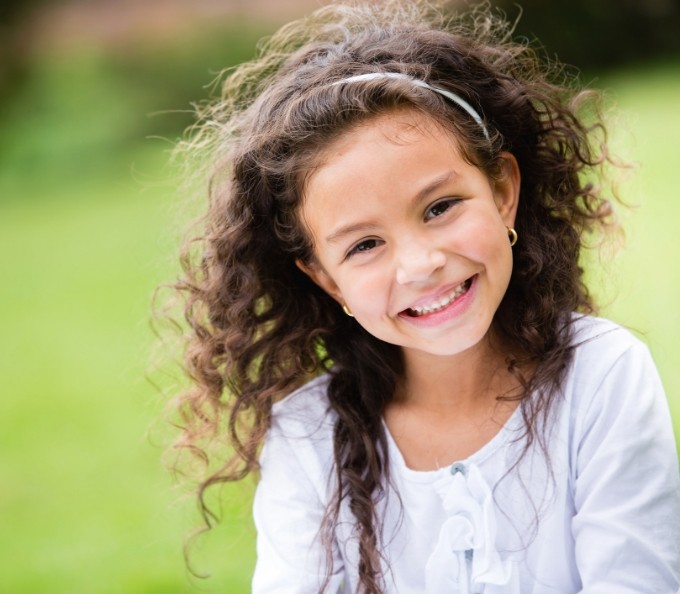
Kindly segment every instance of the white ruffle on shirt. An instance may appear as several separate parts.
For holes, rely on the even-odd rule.
[[[469,594],[519,594],[519,579],[515,564],[509,560],[503,560],[496,549],[496,538],[497,528],[492,492],[475,464],[453,464],[450,471],[434,484],[434,488],[442,499],[447,518],[441,527],[437,544],[426,564],[426,593],[431,594],[454,593]]]

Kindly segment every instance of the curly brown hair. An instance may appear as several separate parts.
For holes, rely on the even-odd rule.
[[[416,2],[360,4],[333,4],[284,27],[262,46],[259,58],[232,71],[224,81],[222,97],[201,109],[199,121],[179,150],[206,155],[209,203],[200,234],[189,242],[182,259],[184,276],[174,287],[184,298],[188,331],[185,364],[194,386],[177,398],[184,429],[178,444],[203,457],[221,449],[228,454],[203,479],[197,493],[208,528],[213,524],[205,493],[213,485],[241,479],[258,468],[258,454],[270,422],[272,405],[315,375],[330,373],[328,400],[335,414],[334,451],[337,492],[328,505],[323,531],[328,546],[341,504],[348,504],[357,522],[362,592],[381,593],[380,555],[377,544],[380,523],[374,510],[388,477],[386,437],[381,417],[403,375],[400,348],[378,340],[342,313],[336,302],[312,282],[295,264],[313,262],[312,243],[298,216],[306,182],[328,144],[358,124],[393,109],[410,108],[430,116],[457,136],[465,158],[494,180],[499,174],[499,155],[505,150],[515,155],[522,175],[516,227],[521,240],[515,247],[511,281],[494,319],[495,329],[512,348],[506,364],[523,385],[520,406],[525,423],[524,446],[542,440],[542,429],[570,362],[573,312],[591,312],[593,307],[579,263],[585,233],[606,226],[613,212],[596,183],[607,161],[606,138],[596,94],[580,90],[560,65],[544,63],[526,43],[513,42],[509,23],[485,7],[460,17],[446,18],[442,9]],[[464,97],[482,116],[490,136],[461,109],[438,94],[388,76],[349,85],[330,84],[353,75],[375,72],[401,72]]]

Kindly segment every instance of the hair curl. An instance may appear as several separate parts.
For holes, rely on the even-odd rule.
[[[342,313],[337,304],[296,267],[296,259],[309,263],[313,258],[312,246],[298,215],[306,181],[324,147],[355,125],[392,109],[411,108],[426,114],[457,135],[466,159],[494,179],[501,151],[511,151],[520,165],[521,185],[516,227],[521,240],[515,247],[511,281],[493,323],[513,349],[506,362],[524,387],[520,405],[525,422],[525,447],[541,437],[541,431],[570,361],[573,312],[593,310],[579,261],[585,233],[606,225],[612,213],[608,202],[594,182],[608,160],[597,96],[577,89],[559,66],[543,63],[527,44],[511,41],[512,26],[485,8],[451,19],[429,4],[385,2],[328,6],[279,30],[261,49],[259,58],[232,71],[223,83],[222,97],[201,110],[199,122],[180,150],[208,155],[209,203],[200,234],[189,243],[182,257],[184,276],[174,287],[184,297],[188,336],[184,362],[194,386],[178,398],[184,429],[178,445],[203,455],[217,442],[230,454],[199,485],[198,497],[208,528],[213,522],[204,496],[212,485],[240,479],[258,468],[258,452],[270,423],[272,404],[312,377],[324,372],[331,374],[328,397],[337,418],[333,440],[338,494],[328,505],[324,530],[329,539],[341,504],[347,502],[357,521],[362,591],[377,594],[382,590],[375,504],[387,479],[386,439],[380,418],[404,372],[399,348],[374,338]],[[437,94],[393,78],[348,85],[331,85],[334,81],[365,72],[403,72],[465,97],[482,116],[490,133],[489,141],[467,114]],[[521,374],[525,364],[536,370],[529,378]]]

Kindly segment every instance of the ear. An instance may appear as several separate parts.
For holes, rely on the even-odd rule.
[[[337,285],[335,282],[318,263],[304,264],[301,260],[297,259],[295,261],[296,266],[316,284],[328,294],[335,299],[338,303],[342,305],[345,303]]]
[[[508,227],[513,227],[515,222],[519,199],[520,185],[521,178],[518,164],[516,158],[510,152],[502,152],[499,157],[500,163],[500,174],[498,178],[494,183],[494,198],[499,212],[504,223]]]

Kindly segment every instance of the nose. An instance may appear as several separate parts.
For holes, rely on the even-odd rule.
[[[443,251],[431,245],[420,243],[410,242],[399,251],[396,272],[396,279],[399,284],[405,284],[429,281],[434,273],[445,265],[446,257]]]

